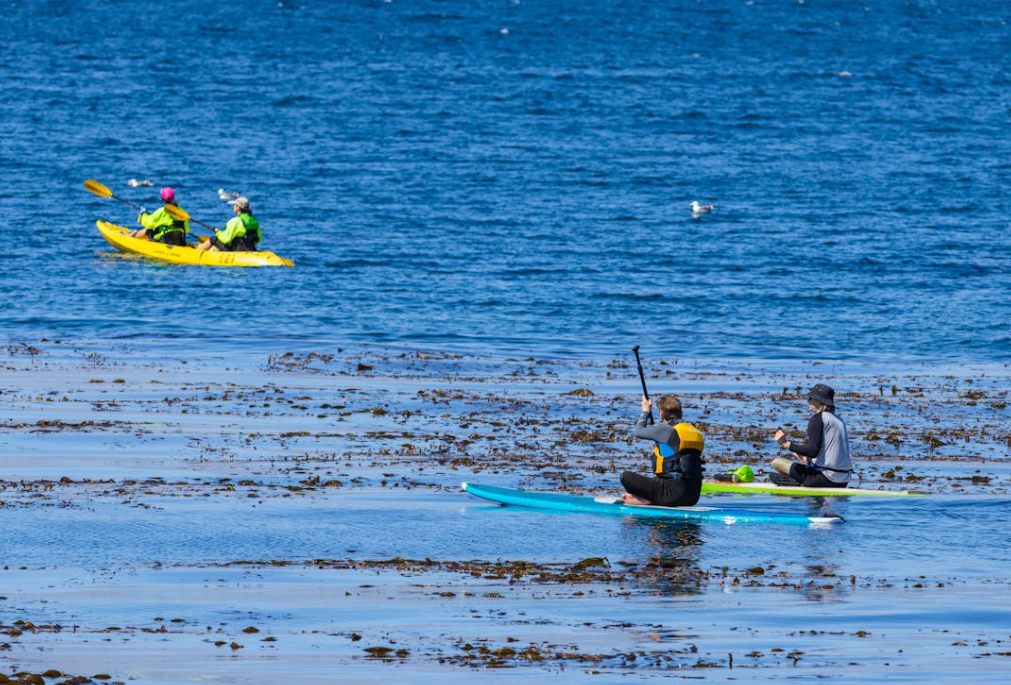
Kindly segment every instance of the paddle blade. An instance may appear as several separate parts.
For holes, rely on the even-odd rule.
[[[112,191],[104,185],[92,179],[89,179],[84,182],[85,189],[94,194],[100,197],[112,197]]]
[[[176,205],[166,204],[164,208],[166,212],[174,219],[182,221],[186,221],[190,220],[190,215],[184,210]]]

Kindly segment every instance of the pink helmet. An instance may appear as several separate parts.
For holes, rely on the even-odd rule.
[[[161,199],[166,202],[170,202],[174,201],[175,197],[174,190],[170,187],[164,187],[160,192]]]

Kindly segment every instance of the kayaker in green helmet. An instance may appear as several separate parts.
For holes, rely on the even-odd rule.
[[[204,240],[196,249],[203,251],[209,250],[213,248],[222,251],[257,251],[257,244],[262,240],[262,235],[259,222],[251,211],[249,200],[244,197],[238,197],[233,204],[233,211],[236,216],[229,220],[224,230],[216,231],[214,236]]]
[[[144,227],[130,234],[132,237],[150,240],[176,246],[186,246],[186,236],[189,232],[189,222],[176,219],[169,215],[164,206],[152,213],[148,214],[143,207],[137,221]],[[165,205],[179,206],[175,199],[174,189],[165,186],[159,194]]]

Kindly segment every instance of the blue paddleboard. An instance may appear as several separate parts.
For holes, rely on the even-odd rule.
[[[744,522],[782,523],[807,525],[840,523],[845,520],[837,516],[810,516],[798,514],[774,513],[696,506],[684,507],[641,506],[624,504],[620,498],[577,496],[564,494],[531,492],[515,489],[464,483],[462,489],[474,496],[503,504],[539,509],[562,511],[613,514],[631,516],[699,521],[717,521],[729,524]]]

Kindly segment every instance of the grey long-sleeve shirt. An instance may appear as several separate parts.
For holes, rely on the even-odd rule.
[[[830,480],[837,483],[847,483],[852,469],[847,430],[844,422],[831,412],[821,411],[810,418],[807,431],[807,442],[802,444],[790,443],[790,451],[813,460],[812,465],[823,470],[824,475]]]
[[[680,437],[670,424],[659,422],[652,425],[648,425],[648,421],[651,414],[648,412],[643,412],[636,421],[634,427],[634,433],[636,437],[653,441],[657,443],[663,443],[669,445],[673,450],[675,454],[680,450]]]

